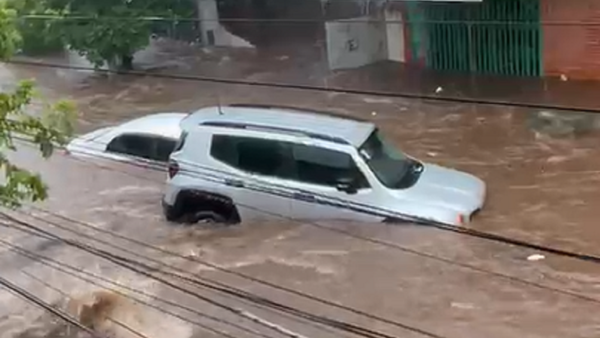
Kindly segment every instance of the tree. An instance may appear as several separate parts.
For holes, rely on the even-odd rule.
[[[112,69],[118,69],[129,70],[133,68],[133,54],[147,46],[155,23],[151,18],[158,17],[170,17],[175,18],[176,12],[179,8],[185,8],[181,4],[190,0],[81,0],[49,0],[49,5],[55,10],[68,13],[61,22],[60,32],[69,48],[83,55],[96,67],[107,65]]]
[[[60,12],[49,8],[45,0],[7,0],[7,7],[14,9],[19,17],[17,21],[17,27],[22,40],[19,46],[22,53],[28,55],[38,55],[56,52],[63,50],[64,48],[63,40],[58,32],[55,32],[56,24],[57,19],[51,17],[60,17]]]
[[[8,92],[0,92],[0,168],[4,176],[0,186],[0,205],[12,207],[17,207],[26,201],[36,201],[45,199],[47,195],[47,188],[39,175],[17,166],[9,160],[6,151],[16,151],[15,140],[23,137],[28,138],[32,143],[37,145],[42,155],[47,158],[52,155],[55,144],[64,145],[72,131],[72,123],[75,112],[71,103],[63,101],[51,106],[40,116],[34,116],[27,111],[35,95],[34,87],[32,81],[26,81],[17,85],[15,90]],[[0,56],[3,60],[11,56],[17,49],[21,41],[16,20],[16,11],[8,8],[5,1],[0,0]]]

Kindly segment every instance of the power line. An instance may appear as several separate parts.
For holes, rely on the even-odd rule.
[[[122,284],[110,279],[56,260],[33,252],[0,239],[0,245],[7,247],[9,251],[11,251],[28,258],[33,261],[60,272],[93,285],[144,305],[148,307],[173,317],[197,326],[206,330],[228,338],[235,338],[230,335],[212,328],[201,323],[189,319],[127,294],[113,289],[108,288],[103,286],[94,280],[100,280],[104,282],[140,295],[186,311],[215,322],[233,327],[239,330],[259,337],[268,338],[273,338],[273,337],[251,329],[230,321],[203,313],[193,308],[179,304],[126,285]],[[82,277],[66,270],[68,269],[90,277],[91,278]],[[317,327],[318,329],[330,332],[329,329],[322,327]],[[55,288],[57,292],[61,292],[67,297],[65,292]],[[37,235],[32,230],[29,234],[33,236]],[[27,271],[21,271],[33,278]],[[265,309],[276,312],[269,308]]]
[[[50,304],[46,303],[38,297],[14,284],[6,279],[0,276],[0,286],[2,286],[12,293],[28,301],[50,313],[68,323],[87,333],[92,337],[97,338],[101,338],[92,330],[82,324],[64,312],[54,308]]]
[[[326,227],[314,222],[303,222],[303,223],[325,230],[380,245],[425,258],[436,260],[440,262],[457,266],[473,271],[505,279],[514,282],[533,287],[566,295],[588,301],[596,303],[600,302],[598,299],[562,289],[552,287],[493,271],[426,253],[388,242],[364,236],[355,235],[347,231]],[[319,298],[315,298],[309,294],[304,293],[278,285],[269,282],[264,280],[231,270],[227,269],[195,257],[189,257],[161,248],[155,247],[142,241],[137,240],[108,230],[102,229],[82,221],[70,218],[38,207],[32,206],[32,208],[72,223],[100,232],[167,254],[205,265],[223,272],[230,274],[274,288],[332,306],[340,307],[340,304]],[[241,206],[287,220],[298,222],[297,220],[275,213],[245,205]],[[127,174],[133,177],[145,179],[151,182],[158,183],[151,179],[112,168],[101,166],[98,167],[107,170],[115,171]],[[74,157],[75,160],[90,164],[97,165],[96,163],[79,159],[80,158]],[[156,170],[158,168],[142,166],[143,168]],[[36,216],[30,214],[29,216],[36,218]],[[119,160],[109,159],[113,162]],[[350,309],[344,308],[345,310],[354,311]],[[74,231],[67,228],[66,231]]]
[[[24,229],[4,223],[0,223],[0,225],[18,230],[31,235],[48,239],[57,240],[91,254],[94,256],[103,258],[117,265],[160,282],[189,295],[193,295],[197,298],[202,297],[189,291],[157,277],[126,264],[122,261],[133,263],[135,265],[143,266],[152,271],[156,270],[141,263],[126,259],[80,243],[71,241],[42,230],[34,226],[27,227],[25,222],[21,222],[13,218],[9,217],[13,222],[16,221],[27,228]],[[84,270],[75,268],[46,257],[31,252],[13,245],[0,239],[1,244],[12,249],[11,251],[24,255],[42,264],[92,284],[97,285],[94,281],[80,276],[73,275],[60,267],[61,265],[74,270],[80,273],[94,276],[101,280],[107,281],[107,280]],[[209,327],[201,323],[190,320],[176,314],[154,306],[138,299],[137,301],[148,306],[187,322],[189,322],[206,330],[228,338],[236,338],[229,334]],[[206,318],[213,319],[211,316],[206,315],[187,307],[173,305],[173,303],[161,299],[157,297],[146,294],[148,296],[170,305],[176,306]],[[119,284],[115,284],[121,287],[135,292],[140,293],[142,292]],[[60,266],[58,267],[46,264],[44,261],[49,261]],[[221,322],[234,326],[235,325],[223,320],[217,320]],[[211,300],[209,303],[214,305],[219,303]],[[256,317],[251,320],[256,323]],[[117,294],[118,291],[111,290]]]
[[[191,278],[165,271],[158,270],[138,261],[127,259],[117,255],[63,238],[23,221],[16,219],[11,216],[5,215],[6,218],[28,229],[33,229],[33,232],[41,233],[43,238],[52,238],[60,241],[68,245],[73,246],[108,260],[116,264],[127,268],[138,273],[161,282],[173,288],[217,306],[231,311],[230,307],[222,305],[190,291],[182,288],[149,273],[138,269],[135,266],[148,270],[171,276],[193,284],[229,295],[276,308],[281,311],[297,315],[302,318],[308,319],[365,337],[371,337],[392,338],[392,336],[380,333],[351,324],[342,322],[295,309],[290,307],[241,290],[237,290],[228,286],[216,286]],[[440,337],[400,323],[401,328],[431,337],[441,338]],[[236,314],[241,314],[242,311],[236,309]],[[164,263],[152,259],[163,266]],[[217,285],[224,285],[217,282],[211,281]],[[18,230],[22,230],[17,227],[13,227]],[[27,229],[25,232],[30,233]]]
[[[322,23],[335,22],[343,19],[343,24],[350,23],[371,23],[375,22],[385,24],[432,24],[463,25],[510,26],[579,26],[590,27],[600,26],[600,21],[593,21],[587,22],[563,20],[525,21],[471,20],[467,19],[463,20],[414,20],[410,19],[404,20],[390,20],[383,18],[374,18],[366,19],[353,17],[351,18],[336,18],[328,19],[320,18],[312,19],[290,18],[236,18],[232,17],[214,18],[200,18],[177,16],[163,16],[159,15],[153,16],[149,15],[143,16],[115,16],[103,15],[95,16],[73,13],[62,15],[29,14],[16,17],[12,20],[42,20],[65,21],[94,21],[98,22],[115,20],[120,21],[163,22],[193,23],[210,22],[233,23],[294,23],[299,24]]]
[[[447,264],[456,266],[476,272],[500,278],[532,287],[565,295],[587,301],[600,304],[600,300],[595,298],[566,290],[552,287],[493,271],[416,250],[393,243],[365,236],[357,235],[350,232],[321,225],[315,222],[302,222],[314,227],[355,239],[382,246],[420,257],[435,260]],[[76,224],[85,228],[112,236],[168,255],[204,265],[208,267],[270,287],[329,305],[337,307],[339,304],[330,302],[324,299],[315,299],[310,294],[306,294],[301,292],[232,270],[227,269],[196,257],[191,257],[179,254],[173,251],[154,246],[143,241],[139,240],[108,230],[97,227],[88,223],[46,210],[38,207],[32,206],[32,208],[65,221]],[[248,206],[243,206],[272,216],[296,222],[297,220],[283,216],[283,215],[265,211]],[[48,220],[31,214],[27,215],[38,220],[48,222]],[[62,230],[76,232],[73,230],[59,226]],[[117,246],[120,250],[129,251]],[[105,243],[107,246],[111,243]]]
[[[142,291],[116,282],[112,280],[93,273],[58,261],[32,252],[14,245],[9,242],[0,239],[0,244],[21,255],[25,256],[34,261],[54,269],[63,273],[122,296],[169,315],[220,335],[233,338],[222,332],[217,331],[198,322],[192,321],[174,313],[162,309],[154,305],[113,289],[109,289],[94,281],[94,279],[102,281],[118,287],[158,301],[168,305],[182,309],[199,316],[219,323],[227,325],[248,333],[265,338],[272,338],[272,337],[229,321],[202,313],[196,310]],[[88,276],[92,279],[79,276],[63,269],[66,268]],[[33,231],[26,231],[22,229],[21,230],[33,236],[39,236]],[[58,267],[50,265],[46,261],[52,262],[53,264],[58,265]],[[318,327],[320,330],[329,331],[327,328]],[[175,269],[181,272],[187,272],[181,269]],[[122,249],[117,246],[116,248]]]
[[[102,250],[94,249],[95,254],[99,256],[151,278],[156,279],[174,288],[187,293],[199,299],[198,295],[169,283],[164,280],[133,267],[131,265],[142,267],[144,269],[157,272],[174,277],[193,284],[199,286],[251,301],[260,304],[270,306],[282,311],[307,319],[330,326],[365,337],[374,337],[391,338],[391,336],[351,324],[320,316],[284,305],[244,291],[238,291],[228,286],[218,286],[207,284],[196,279],[156,269],[138,261],[126,259],[104,251]],[[403,329],[431,337],[441,337],[416,328],[404,325]],[[38,228],[35,231],[43,231]],[[123,264],[124,259],[127,263]],[[72,243],[66,243],[72,246]],[[213,283],[223,285],[217,282]]]
[[[275,284],[241,273],[233,271],[200,259],[195,259],[139,241],[123,236],[120,238],[129,240],[133,243],[153,249],[157,251],[169,254],[174,257],[183,258],[191,262],[199,263],[205,266],[213,268],[218,271],[224,272],[286,292],[327,305],[341,309],[402,328],[405,329],[405,324],[393,321],[373,315],[368,313],[317,297],[292,289]],[[159,260],[145,256],[133,250],[130,250],[114,244],[77,231],[70,228],[47,219],[42,218],[32,214],[21,212],[24,214],[39,221],[42,221],[55,227],[82,237],[88,238],[94,241],[161,265],[184,274],[188,275],[187,271],[169,265],[164,263]],[[219,288],[228,288],[237,292],[241,292],[250,295],[248,292],[224,284],[208,278],[192,276],[203,281],[200,286],[205,287],[209,286],[206,282],[216,284]],[[93,230],[98,231],[96,227],[87,224],[87,227]],[[118,238],[121,236],[113,232],[106,232]],[[190,280],[186,278],[187,281],[197,284],[196,280]],[[77,221],[72,220],[69,222],[79,224]],[[62,215],[53,215],[59,219]],[[262,300],[275,304],[267,299]],[[84,222],[79,225],[84,226]],[[69,221],[66,217],[64,220]],[[44,210],[43,212],[49,213]],[[258,297],[253,298],[258,299]]]
[[[28,258],[47,267],[90,284],[132,300],[150,308],[201,328],[208,331],[227,338],[236,338],[228,333],[220,331],[201,323],[187,318],[175,313],[117,290],[106,288],[95,280],[100,280],[104,282],[140,295],[160,302],[167,305],[179,308],[198,316],[215,322],[233,327],[241,331],[265,338],[272,338],[272,337],[250,329],[238,324],[216,317],[208,315],[194,309],[131,287],[116,282],[110,279],[56,260],[30,251],[6,241],[0,239],[0,245],[6,247],[11,251]],[[69,270],[88,276],[90,278],[82,277],[67,270]],[[36,235],[33,231],[28,233],[34,236]],[[26,270],[21,272],[27,274]]]
[[[218,287],[201,281],[165,271],[158,270],[144,263],[126,258],[61,237],[44,230],[34,225],[5,214],[6,218],[14,223],[41,234],[42,237],[55,239],[69,245],[103,258],[125,268],[147,277],[158,281],[172,288],[183,292],[189,295],[244,317],[250,316],[244,311],[222,304],[174,284],[162,278],[156,276],[136,267],[141,267],[146,270],[158,272],[167,275],[227,294],[247,299],[262,304],[274,307],[281,311],[285,311],[310,320],[330,326],[365,337],[374,338],[395,338],[395,337],[358,326],[310,313],[268,300],[256,295],[242,291],[242,293],[233,290],[229,287]],[[411,326],[404,324],[398,324],[405,330],[433,338],[445,338],[433,333]],[[22,229],[14,224],[12,227],[18,230]],[[274,330],[274,327],[266,326]]]
[[[50,289],[58,293],[63,297],[67,299],[72,299],[72,297],[62,290],[54,286],[40,278],[26,271],[22,270],[21,273],[36,281],[41,284]],[[123,323],[109,316],[105,317],[111,322],[120,327],[141,338],[149,338],[138,331]]]
[[[353,89],[339,87],[323,86],[316,86],[276,82],[248,81],[196,75],[154,73],[134,70],[129,71],[104,69],[96,69],[92,67],[86,67],[52,63],[34,61],[18,60],[6,60],[5,63],[22,65],[36,67],[83,71],[89,72],[92,71],[103,74],[113,74],[126,75],[140,77],[149,77],[166,79],[183,80],[197,82],[205,82],[262,87],[337,93],[344,94],[378,96],[437,101],[444,102],[469,104],[484,105],[503,106],[532,109],[567,111],[571,112],[579,110],[591,113],[600,113],[600,108],[593,108],[581,106],[568,106],[496,100],[466,98],[406,93],[402,93],[387,91],[380,91]]]

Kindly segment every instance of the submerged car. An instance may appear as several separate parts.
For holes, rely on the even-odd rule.
[[[127,163],[146,162],[166,163],[181,134],[180,123],[189,114],[185,113],[156,113],[132,120],[116,126],[106,127],[80,136],[72,140],[66,147],[68,153],[77,156],[101,158]]]
[[[374,123],[296,108],[238,104],[200,109],[183,119],[180,126],[182,131],[177,147],[170,156],[166,191],[162,201],[165,215],[168,220],[178,220],[183,217],[189,220],[235,223],[264,212],[283,217],[310,220],[329,220],[438,222],[451,225],[464,225],[483,206],[486,195],[486,187],[483,181],[470,174],[424,162],[404,154],[387,141]]]

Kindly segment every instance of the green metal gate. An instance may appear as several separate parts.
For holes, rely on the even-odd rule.
[[[485,0],[477,3],[449,3],[423,2],[423,16],[426,21],[424,29],[427,40],[426,65],[430,68],[438,70],[513,76],[538,76],[542,74],[540,11],[540,0]]]

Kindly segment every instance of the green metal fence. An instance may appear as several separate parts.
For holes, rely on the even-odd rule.
[[[425,61],[428,67],[437,70],[513,76],[538,76],[542,74],[541,46],[540,7],[539,0],[488,0],[477,3],[438,3],[432,2],[422,3],[422,16],[425,21],[423,34],[427,41]]]

